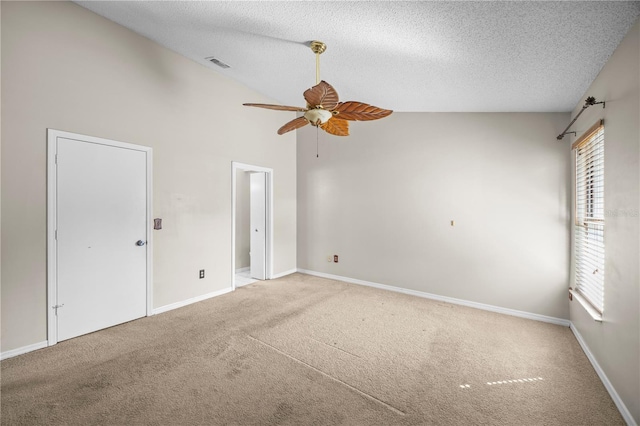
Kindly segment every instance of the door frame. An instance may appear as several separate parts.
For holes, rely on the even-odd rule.
[[[242,170],[246,172],[264,172],[266,179],[266,204],[265,215],[266,219],[265,238],[265,280],[272,279],[273,269],[273,169],[265,167],[253,165],[232,161],[231,173],[232,189],[232,215],[231,227],[232,231],[231,246],[231,277],[232,289],[236,290],[235,273],[236,223],[236,174],[238,170]]]
[[[56,314],[54,306],[57,293],[57,246],[56,242],[57,206],[57,168],[56,164],[57,150],[56,142],[58,138],[70,139],[81,142],[97,144],[121,148],[144,152],[146,159],[146,238],[147,242],[146,261],[146,316],[151,316],[153,311],[153,275],[152,192],[152,147],[137,145],[101,138],[47,128],[47,262],[47,342],[49,347],[58,343]]]

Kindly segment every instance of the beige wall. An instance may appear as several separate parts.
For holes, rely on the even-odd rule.
[[[300,268],[560,318],[568,318],[569,209],[570,161],[565,145],[555,139],[569,121],[569,113],[396,113],[380,121],[351,123],[351,137],[343,139],[320,133],[320,157],[316,158],[316,129],[304,128],[298,132],[298,264]],[[328,263],[325,258],[332,254],[340,255],[340,263]]]
[[[250,266],[250,256],[249,258],[250,245],[250,174],[243,170],[236,170],[236,234],[235,257],[236,255],[235,266],[236,270]]]
[[[640,157],[640,54],[640,27],[637,22],[617,49],[583,97],[592,96],[606,101],[606,109],[599,106],[591,107],[583,113],[572,129],[577,131],[577,137],[602,117],[605,121],[605,286],[603,319],[602,323],[595,322],[576,300],[570,304],[571,320],[638,424],[640,424],[640,263]],[[574,111],[574,115],[582,108],[582,101]],[[566,150],[570,149],[567,141]]]
[[[1,145],[2,147],[2,118],[1,120],[2,112],[2,107],[0,101],[0,185],[1,187],[2,165],[1,167],[2,162],[1,158],[2,156],[1,151],[2,153]],[[2,263],[0,260],[0,319],[2,312],[2,294],[1,290],[2,284],[1,285],[2,267]],[[1,196],[0,197],[0,224],[2,215],[1,213],[2,209],[2,205]],[[0,259],[2,259],[2,244],[0,244]],[[0,225],[0,242],[2,239],[2,228]],[[2,9],[0,1],[0,24],[2,17],[1,11]],[[2,32],[0,27],[0,47],[2,40],[1,34]],[[2,85],[0,82],[0,99],[2,98],[1,89]],[[0,344],[0,352],[1,350],[1,341]],[[0,75],[1,73],[1,66],[0,68]]]
[[[154,232],[154,306],[158,307],[231,287],[231,161],[237,161],[274,168],[274,274],[296,268],[296,178],[295,134],[277,136],[276,130],[295,115],[245,108],[242,102],[273,102],[217,73],[168,50],[70,2],[2,2],[2,289],[2,352],[46,340],[46,129],[51,128],[154,147],[154,217],[163,217],[163,230]],[[198,279],[198,269],[206,269],[206,279]]]

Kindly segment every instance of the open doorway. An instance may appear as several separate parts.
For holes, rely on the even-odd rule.
[[[252,283],[256,281],[270,279],[272,274],[272,252],[273,248],[272,239],[273,231],[272,216],[273,206],[272,201],[273,177],[273,169],[236,162],[232,162],[232,278],[233,288]]]

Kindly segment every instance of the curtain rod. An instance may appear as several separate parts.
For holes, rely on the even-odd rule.
[[[598,102],[597,103],[595,97],[586,97],[585,103],[581,110],[580,110],[576,116],[570,123],[567,127],[564,132],[557,136],[557,140],[562,140],[565,135],[571,133],[576,135],[576,131],[568,131],[570,127],[571,127],[583,112],[589,107],[593,105],[600,104],[605,108],[605,101]]]

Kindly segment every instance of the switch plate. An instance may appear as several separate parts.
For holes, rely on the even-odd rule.
[[[199,278],[202,279],[205,277],[205,270],[203,269],[199,271]]]
[[[327,262],[331,262],[333,261],[332,256],[328,255],[330,256],[327,256]]]

